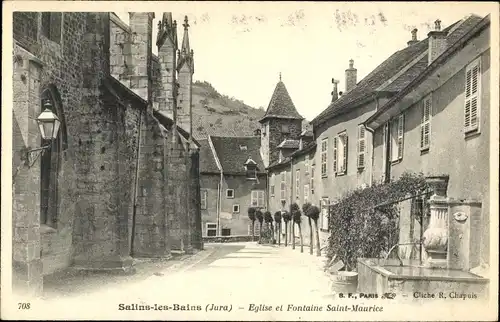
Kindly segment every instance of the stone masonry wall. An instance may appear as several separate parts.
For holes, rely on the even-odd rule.
[[[145,113],[143,117],[143,123],[141,127],[141,137],[139,157],[139,172],[137,192],[137,203],[135,227],[134,234],[133,255],[143,257],[168,257],[170,254],[170,247],[168,243],[168,238],[169,232],[166,211],[166,203],[164,189],[168,189],[164,170],[166,163],[164,152],[166,139],[161,131],[158,121],[149,113]]]
[[[20,148],[24,145],[33,148],[40,146],[40,136],[34,119],[41,113],[40,94],[51,85],[54,89],[63,113],[64,120],[67,130],[67,149],[61,153],[58,177],[58,193],[56,221],[51,229],[40,229],[40,157],[30,169],[20,163],[21,168],[13,178],[13,226],[24,229],[14,229],[14,280],[16,285],[23,284],[36,292],[41,289],[41,275],[66,267],[70,264],[73,217],[75,212],[74,204],[78,197],[74,167],[76,152],[74,148],[76,142],[75,135],[82,124],[79,112],[82,95],[81,86],[83,78],[82,73],[83,42],[86,24],[84,13],[61,13],[63,34],[58,42],[52,41],[43,36],[41,32],[41,15],[37,12],[15,12],[14,17],[14,26],[22,26],[15,29],[14,38],[23,49],[15,45],[14,49],[15,55],[22,51],[25,58],[19,63],[19,67],[23,66],[25,78],[18,79],[21,75],[21,70],[14,70],[14,154],[20,156]],[[42,63],[38,68],[24,55],[30,55]],[[16,136],[16,120],[20,125]],[[24,142],[18,141],[23,136]],[[43,269],[40,261],[43,260]]]
[[[291,139],[298,140],[302,131],[302,124],[301,120],[281,119],[272,119],[268,121],[269,123],[269,130],[267,134],[268,139],[269,143],[269,163],[271,164],[279,160],[279,151],[277,147],[285,138]],[[289,128],[289,134],[282,133],[282,125],[288,124]]]
[[[108,101],[101,94],[100,86],[109,69],[109,13],[104,13],[86,14],[87,35],[84,40],[84,55],[87,59],[83,65],[83,99],[79,107],[79,117],[81,124],[74,136],[77,140],[77,155],[75,166],[79,174],[80,189],[75,211],[75,224],[73,240],[74,246],[74,266],[88,269],[128,269],[132,263],[129,255],[128,208],[129,199],[121,187],[129,187],[132,176],[131,169],[125,164],[120,166],[120,162],[131,162],[123,160],[117,161],[125,149],[121,144],[126,132],[125,109],[118,105]]]
[[[187,158],[189,157],[180,140],[175,144],[169,145],[168,152],[167,175],[168,189],[167,196],[168,225],[170,228],[170,244],[172,250],[190,251],[191,243],[189,232],[189,214],[186,200],[188,196]]]

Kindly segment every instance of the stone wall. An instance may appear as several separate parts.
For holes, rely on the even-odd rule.
[[[79,147],[77,133],[85,124],[80,116],[83,91],[81,85],[84,80],[82,72],[82,56],[85,62],[89,57],[84,51],[84,41],[86,34],[86,13],[61,13],[61,21],[64,32],[58,41],[49,40],[41,32],[41,16],[39,12],[16,12],[13,16],[15,29],[14,40],[20,42],[14,45],[14,103],[13,107],[14,117],[13,150],[14,158],[13,195],[13,221],[14,285],[27,286],[35,293],[41,291],[41,275],[66,267],[70,264],[73,217],[75,213],[75,204],[79,195],[74,164]],[[58,107],[58,116],[64,120],[59,134],[64,141],[64,149],[58,153],[59,163],[56,178],[58,183],[56,200],[54,201],[56,212],[51,226],[40,225],[40,158],[29,168],[21,162],[22,149],[39,147],[41,143],[35,119],[41,113],[40,94],[50,87]],[[88,88],[94,92],[96,88]]]
[[[269,164],[278,161],[279,157],[279,151],[276,147],[285,139],[290,139],[299,140],[302,129],[302,120],[280,119],[270,119],[266,121],[269,124],[267,128],[266,134],[268,143],[266,145],[269,149]],[[282,133],[282,126],[287,123],[289,128],[289,133]]]

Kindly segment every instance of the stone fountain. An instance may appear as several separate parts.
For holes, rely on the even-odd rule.
[[[422,237],[423,253],[423,262],[411,259],[400,259],[358,258],[358,292],[379,294],[387,292],[410,294],[417,292],[442,293],[452,296],[458,291],[462,291],[475,294],[479,297],[484,298],[488,296],[489,279],[470,272],[471,268],[478,266],[480,262],[479,247],[479,236],[485,233],[482,222],[481,202],[472,200],[457,200],[447,197],[447,190],[449,177],[445,175],[426,177],[427,183],[433,191],[429,201],[430,211],[430,218],[428,226]]]
[[[449,178],[448,176],[433,176],[425,178],[433,193],[429,200],[430,210],[430,219],[428,228],[423,234],[422,244],[425,250],[426,259],[425,260],[425,266],[430,267],[439,267],[443,268],[447,267],[448,227],[448,205],[449,201],[446,195]]]

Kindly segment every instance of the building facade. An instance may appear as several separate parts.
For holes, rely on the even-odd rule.
[[[203,232],[203,236],[209,237],[220,236],[247,236],[251,234],[251,224],[248,214],[248,207],[266,208],[267,192],[267,177],[260,151],[260,137],[224,137],[210,136],[205,140],[201,140],[203,154],[206,158],[202,161],[201,170],[201,193]],[[255,232],[258,234],[258,224]]]
[[[373,171],[375,177],[388,178],[397,178],[406,171],[420,172],[427,176],[448,175],[447,196],[451,199],[468,203],[480,203],[480,212],[471,223],[471,233],[464,235],[465,239],[476,240],[471,245],[470,252],[479,255],[466,266],[472,268],[489,262],[489,226],[490,188],[488,183],[490,175],[489,157],[490,153],[490,66],[491,62],[490,49],[490,17],[482,18],[473,16],[463,20],[461,24],[469,26],[457,42],[441,47],[441,51],[429,56],[428,64],[417,78],[366,122],[367,127],[374,131],[374,148]],[[399,150],[399,157],[390,151]],[[402,124],[398,134],[398,124]],[[439,33],[434,37],[440,37]]]
[[[412,39],[407,43],[407,47],[393,54],[378,66],[358,83],[353,82],[356,72],[352,59],[346,72],[346,92],[340,96],[336,93],[338,81],[333,80],[334,88],[332,95],[332,103],[311,122],[313,126],[317,149],[315,160],[317,166],[316,177],[316,193],[323,211],[322,220],[322,227],[328,227],[328,212],[323,205],[333,204],[347,193],[356,189],[368,186],[375,182],[389,181],[390,177],[383,176],[380,170],[385,166],[375,164],[380,159],[375,156],[374,147],[375,142],[380,142],[380,138],[373,136],[373,132],[366,129],[364,123],[376,113],[405,87],[409,84],[427,67],[430,57],[437,58],[436,50],[444,50],[452,46],[478,22],[478,17],[473,16],[462,19],[442,30],[439,24],[438,28],[439,37],[436,41],[435,33],[431,32],[427,38],[419,41],[417,37],[417,30],[412,30]],[[401,157],[402,149],[393,148],[392,153],[393,163]]]
[[[179,55],[184,65],[177,65],[167,55],[158,57],[152,55],[152,33],[153,13],[130,13],[130,25],[126,25],[111,13],[49,12],[15,12],[13,23],[14,36],[13,65],[13,282],[15,290],[38,294],[43,290],[43,276],[70,267],[82,269],[132,271],[132,257],[169,257],[172,250],[189,251],[194,248],[201,248],[201,217],[199,207],[199,167],[198,144],[190,137],[189,126],[179,127],[174,101],[168,98],[165,89],[174,94],[176,76],[162,74],[165,67],[171,72],[179,66],[179,75],[192,56],[192,51],[182,49]],[[56,115],[61,124],[56,140],[42,141],[36,119],[45,108]],[[171,14],[167,13],[162,17],[160,32],[169,29],[169,38],[176,38],[175,28],[169,28]],[[179,87],[188,93],[189,77],[179,77]],[[188,24],[184,26],[186,39]]]

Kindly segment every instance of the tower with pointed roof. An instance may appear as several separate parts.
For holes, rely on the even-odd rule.
[[[261,123],[261,154],[265,167],[278,161],[279,157],[279,145],[285,140],[299,140],[302,129],[302,122],[304,118],[298,113],[294,104],[281,78],[281,73],[278,81],[264,116],[259,122]]]
[[[185,16],[183,27],[184,27],[184,34],[181,48],[178,52],[177,62],[178,82],[179,86],[178,91],[178,104],[177,117],[178,125],[192,135],[192,78],[194,71],[194,61],[193,57],[194,53],[190,46],[188,28],[189,28],[188,17]]]

